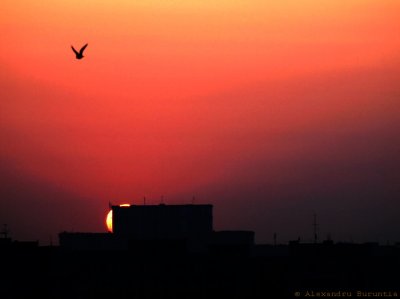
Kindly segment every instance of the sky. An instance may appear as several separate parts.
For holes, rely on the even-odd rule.
[[[57,241],[57,234],[62,231],[106,232],[105,220],[109,203],[142,204],[144,195],[148,204],[173,204],[210,203],[214,205],[214,229],[219,230],[249,229],[255,231],[257,243],[269,243],[276,232],[280,243],[300,237],[304,242],[313,238],[312,217],[316,212],[321,240],[329,235],[336,241],[377,241],[382,243],[400,241],[400,137],[400,2],[396,0],[289,0],[281,1],[259,0],[156,0],[136,1],[76,0],[62,1],[4,0],[0,14],[0,201],[0,224],[7,223],[13,239],[39,240],[41,244]],[[78,48],[89,43],[82,60],[76,60],[70,45]]]

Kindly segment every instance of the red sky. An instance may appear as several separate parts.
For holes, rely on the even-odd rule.
[[[47,235],[56,235],[60,229],[99,231],[105,230],[104,219],[108,201],[140,203],[144,195],[150,203],[158,203],[163,194],[167,203],[190,202],[193,195],[201,202],[215,204],[215,223],[217,229],[253,228],[260,241],[267,241],[275,230],[288,239],[311,235],[310,223],[313,210],[321,215],[321,232],[330,232],[340,238],[372,239],[382,241],[395,238],[400,233],[393,210],[399,207],[399,182],[400,76],[400,3],[396,0],[366,0],[208,1],[55,1],[5,0],[0,15],[0,149],[1,174],[0,221],[8,223],[16,238],[39,238],[47,242]],[[80,47],[89,42],[83,60],[76,60],[70,46]]]

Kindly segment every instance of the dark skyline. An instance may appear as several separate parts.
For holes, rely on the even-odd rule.
[[[38,246],[38,242],[22,242],[0,237],[0,253],[8,257],[2,261],[1,281],[6,281],[2,289],[3,296],[15,298],[37,295],[46,298],[68,298],[72,296],[125,298],[133,296],[143,298],[208,298],[212,295],[224,298],[279,298],[332,297],[397,297],[399,293],[398,278],[398,265],[400,261],[400,242],[390,245],[381,245],[371,242],[360,244],[335,242],[331,240],[320,242],[315,238],[311,244],[296,239],[288,244],[254,244],[254,231],[234,230],[217,231],[213,226],[213,206],[197,204],[169,205],[163,203],[155,205],[110,205],[113,213],[113,233],[75,232],[63,232],[59,234],[60,246]],[[318,225],[315,217],[314,226]]]

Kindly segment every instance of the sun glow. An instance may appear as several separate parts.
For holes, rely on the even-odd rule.
[[[106,217],[106,225],[109,232],[113,232],[113,214],[111,209],[110,209]],[[120,207],[128,207],[131,205],[129,204],[121,204]]]

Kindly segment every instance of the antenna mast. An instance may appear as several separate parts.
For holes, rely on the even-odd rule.
[[[316,244],[318,240],[318,233],[317,235],[318,229],[317,219],[317,215],[315,212],[313,215],[313,222],[312,226],[313,224],[314,238],[314,243]]]

